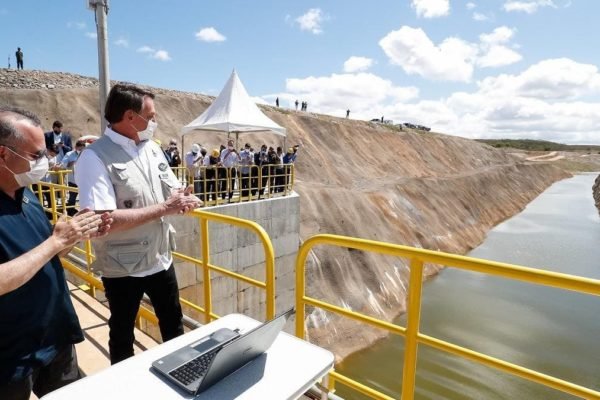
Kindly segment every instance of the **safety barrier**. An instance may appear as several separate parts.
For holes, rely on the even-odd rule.
[[[179,167],[172,168],[174,173],[183,186],[193,185],[195,194],[203,201],[202,207],[213,206],[228,203],[237,203],[288,195],[292,193],[295,180],[295,171],[293,163],[279,166],[271,165],[228,168],[219,166],[205,166],[193,168]],[[75,213],[78,208],[76,199],[78,191],[77,187],[67,185],[67,176],[73,171],[69,170],[55,170],[49,172],[45,182],[57,185],[53,199],[49,190],[37,191],[40,203],[49,209],[51,204],[56,204],[56,208],[62,212],[71,215]]]
[[[572,395],[587,399],[600,399],[600,392],[569,382],[423,334],[419,332],[423,270],[424,263],[430,263],[517,280],[529,283],[563,289],[585,294],[600,295],[600,280],[591,279],[519,266],[489,261],[381,242],[333,235],[316,235],[305,241],[299,251],[296,264],[296,337],[305,338],[305,306],[313,306],[405,337],[405,349],[401,399],[406,400],[413,399],[415,391],[415,381],[418,345],[422,344],[514,375]],[[306,295],[305,288],[305,265],[308,254],[316,245],[327,245],[347,248],[406,258],[410,260],[410,270],[406,328],[334,305]],[[332,370],[329,381],[330,389],[334,389],[336,381],[373,399],[393,399],[387,395]]]
[[[213,272],[248,283],[265,291],[266,314],[264,319],[271,319],[275,314],[274,250],[270,239],[265,230],[258,223],[225,215],[196,210],[185,215],[198,219],[201,231],[200,240],[202,251],[201,259],[177,252],[173,252],[173,257],[192,263],[203,271],[204,308],[180,297],[180,302],[184,305],[203,314],[206,323],[218,317],[212,310],[211,272]],[[258,236],[262,243],[265,256],[265,281],[261,281],[233,272],[222,266],[211,264],[209,247],[210,243],[208,225],[208,221],[215,223],[228,224],[252,231]],[[62,259],[63,267],[90,285],[93,292],[97,289],[104,290],[101,280],[93,272],[91,267],[94,257],[90,241],[86,241],[72,250],[71,255]],[[50,196],[50,207],[43,207],[55,224],[62,211],[56,205],[57,194],[66,189],[73,189],[66,186],[40,181],[34,189],[41,203],[46,194]],[[158,322],[153,312],[141,306],[138,318],[143,318],[155,324]]]
[[[216,166],[203,166],[190,168],[187,174],[189,184],[194,184],[194,193],[203,201],[206,206],[211,206],[226,203],[236,203],[275,197],[281,195],[286,196],[292,192],[295,179],[294,164],[277,165],[228,167]]]

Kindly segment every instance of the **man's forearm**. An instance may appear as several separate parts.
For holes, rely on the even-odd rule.
[[[134,228],[166,215],[167,215],[167,208],[162,204],[154,205],[137,209],[120,209],[109,211],[113,220],[110,231],[111,233],[123,231]]]
[[[17,289],[26,283],[49,261],[61,250],[60,244],[52,237],[51,237],[28,252],[6,263],[0,264],[0,270],[3,272],[0,275],[0,296]]]

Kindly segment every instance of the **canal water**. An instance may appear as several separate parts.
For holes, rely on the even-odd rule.
[[[424,285],[421,322],[422,333],[600,391],[600,298],[448,268]],[[494,228],[483,243],[468,255],[474,257],[600,279],[600,220],[590,191],[597,173],[580,175],[555,183],[526,207],[524,211]],[[573,397],[505,373],[419,345],[415,399],[573,399]],[[370,348],[348,357],[338,369],[342,373],[396,398],[400,397],[404,338],[394,335],[380,341]],[[348,399],[367,398],[346,390],[338,383],[338,394]],[[396,322],[406,327],[406,321],[403,315]]]

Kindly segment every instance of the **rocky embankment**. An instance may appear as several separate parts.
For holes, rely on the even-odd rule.
[[[594,184],[593,187],[593,195],[595,202],[595,204],[599,211],[600,213],[600,174],[596,179]]]
[[[481,243],[490,228],[521,210],[553,182],[568,177],[568,173],[549,162],[533,162],[477,142],[457,137],[409,130],[402,131],[364,121],[350,120],[271,107],[261,107],[268,116],[288,130],[287,144],[303,143],[298,157],[296,190],[301,196],[301,237],[305,239],[319,232],[352,236],[462,254]],[[407,261],[355,251],[318,247],[311,255],[308,265],[308,294],[344,307],[389,320],[404,310],[408,274]],[[48,130],[53,120],[60,119],[75,137],[90,133],[98,133],[99,120],[97,82],[93,79],[71,74],[0,70],[0,92],[3,102],[28,108],[40,115]],[[383,334],[318,312],[311,312],[307,322],[311,339],[343,356],[365,346]],[[180,129],[207,108],[211,100],[209,96],[154,89],[158,95],[156,99],[160,139],[176,136]],[[195,140],[210,148],[224,141],[225,135],[202,133],[185,139],[185,151]],[[241,140],[257,146],[261,143],[280,145],[278,136],[266,134],[244,136]],[[427,275],[436,274],[440,266],[428,265]]]

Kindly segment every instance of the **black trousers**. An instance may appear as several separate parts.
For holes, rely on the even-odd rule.
[[[23,67],[23,60],[17,60],[17,69],[21,69],[22,71]]]
[[[241,195],[242,197],[246,197],[248,196],[250,191],[249,189],[251,185],[250,184],[250,180],[249,173],[243,174],[245,173],[241,173],[240,177],[241,189]]]
[[[67,214],[70,216],[74,216],[78,211],[75,207],[78,194],[78,192],[74,191],[69,191],[69,194],[68,199],[66,204],[67,206]],[[78,187],[75,183],[69,182],[68,181],[68,186],[71,187]]]
[[[232,167],[228,168],[229,176],[223,174],[222,186],[221,189],[222,191],[221,196],[224,200],[228,194],[228,199],[231,200],[233,193],[235,185],[236,175],[236,169]]]
[[[183,334],[182,310],[180,305],[178,288],[174,265],[172,264],[169,269],[146,277],[140,277],[102,278],[111,314],[109,321],[109,348],[111,365],[133,356],[134,330],[135,319],[144,293],[148,295],[159,321],[159,326],[163,343]]]
[[[6,385],[0,385],[0,399],[21,400],[29,400],[32,391],[38,398],[69,384],[83,377],[81,372],[78,367],[76,351],[74,345],[68,345],[62,348],[51,362],[47,366],[34,370],[32,375],[20,381],[10,383]]]

